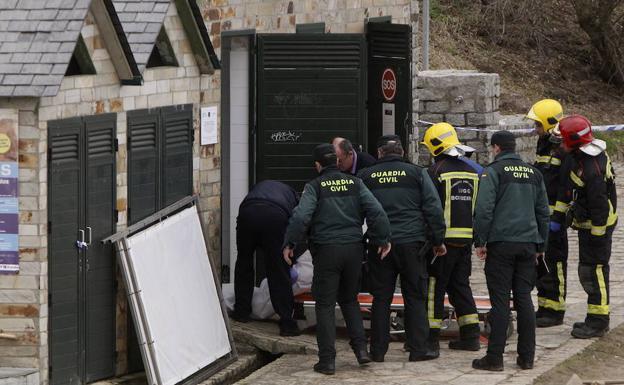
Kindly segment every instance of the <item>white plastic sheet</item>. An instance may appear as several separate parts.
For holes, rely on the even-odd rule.
[[[127,243],[127,256],[135,282],[144,319],[152,341],[146,341],[153,346],[153,359],[161,385],[173,385],[185,379],[229,353],[232,349],[206,249],[196,207],[191,207],[128,238]]]

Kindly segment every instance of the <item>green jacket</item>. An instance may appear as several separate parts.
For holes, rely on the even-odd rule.
[[[382,158],[374,165],[359,172],[359,176],[379,201],[388,215],[390,221],[392,233],[392,242],[398,244],[425,241],[430,229],[432,237],[432,243],[437,246],[443,243],[446,228],[442,206],[436,189],[427,172],[424,168],[406,162],[399,156],[393,155]]]
[[[371,243],[375,245],[382,245],[390,242],[390,226],[387,215],[379,203],[359,178],[340,172],[334,165],[323,169],[320,176],[306,184],[298,206],[294,210],[287,229],[284,242],[285,245],[295,245],[308,238],[310,244],[339,244],[361,242],[363,238],[362,229],[364,218],[367,222],[368,232]]]
[[[490,242],[519,242],[536,243],[540,252],[545,250],[549,226],[549,211],[548,200],[542,174],[534,167],[522,161],[516,153],[505,152],[498,155],[494,161],[486,168],[481,176],[477,198],[474,221],[475,245],[482,246]]]

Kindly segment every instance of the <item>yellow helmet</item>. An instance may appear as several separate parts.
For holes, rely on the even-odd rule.
[[[563,109],[561,105],[558,101],[551,99],[543,99],[533,105],[525,117],[540,123],[546,132],[550,132],[558,123],[563,117]]]
[[[432,155],[436,156],[453,147],[460,144],[457,134],[453,126],[448,123],[442,122],[433,125],[427,129],[424,135],[422,144],[426,146]]]

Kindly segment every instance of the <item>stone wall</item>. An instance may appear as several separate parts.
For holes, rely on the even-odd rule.
[[[479,73],[475,71],[447,70],[439,71],[422,71],[418,74],[417,83],[417,90],[419,99],[418,110],[420,120],[433,123],[446,122],[456,127],[461,142],[474,148],[478,151],[471,157],[479,163],[486,164],[491,161],[488,151],[488,146],[492,131],[461,130],[461,127],[489,130],[510,130],[531,128],[530,123],[523,120],[521,116],[500,118],[499,110],[500,82],[498,74]],[[536,138],[532,133],[515,133],[516,137],[517,152],[527,161],[533,162],[534,157]],[[428,151],[423,148],[419,155],[419,162],[426,165],[430,163],[430,156]],[[418,122],[420,141],[428,125],[426,123]]]

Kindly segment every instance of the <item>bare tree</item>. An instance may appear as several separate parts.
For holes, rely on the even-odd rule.
[[[593,48],[599,59],[595,64],[598,72],[604,80],[615,85],[624,86],[624,28],[623,24],[624,10],[624,0],[570,0],[577,15],[579,24],[589,37]]]

